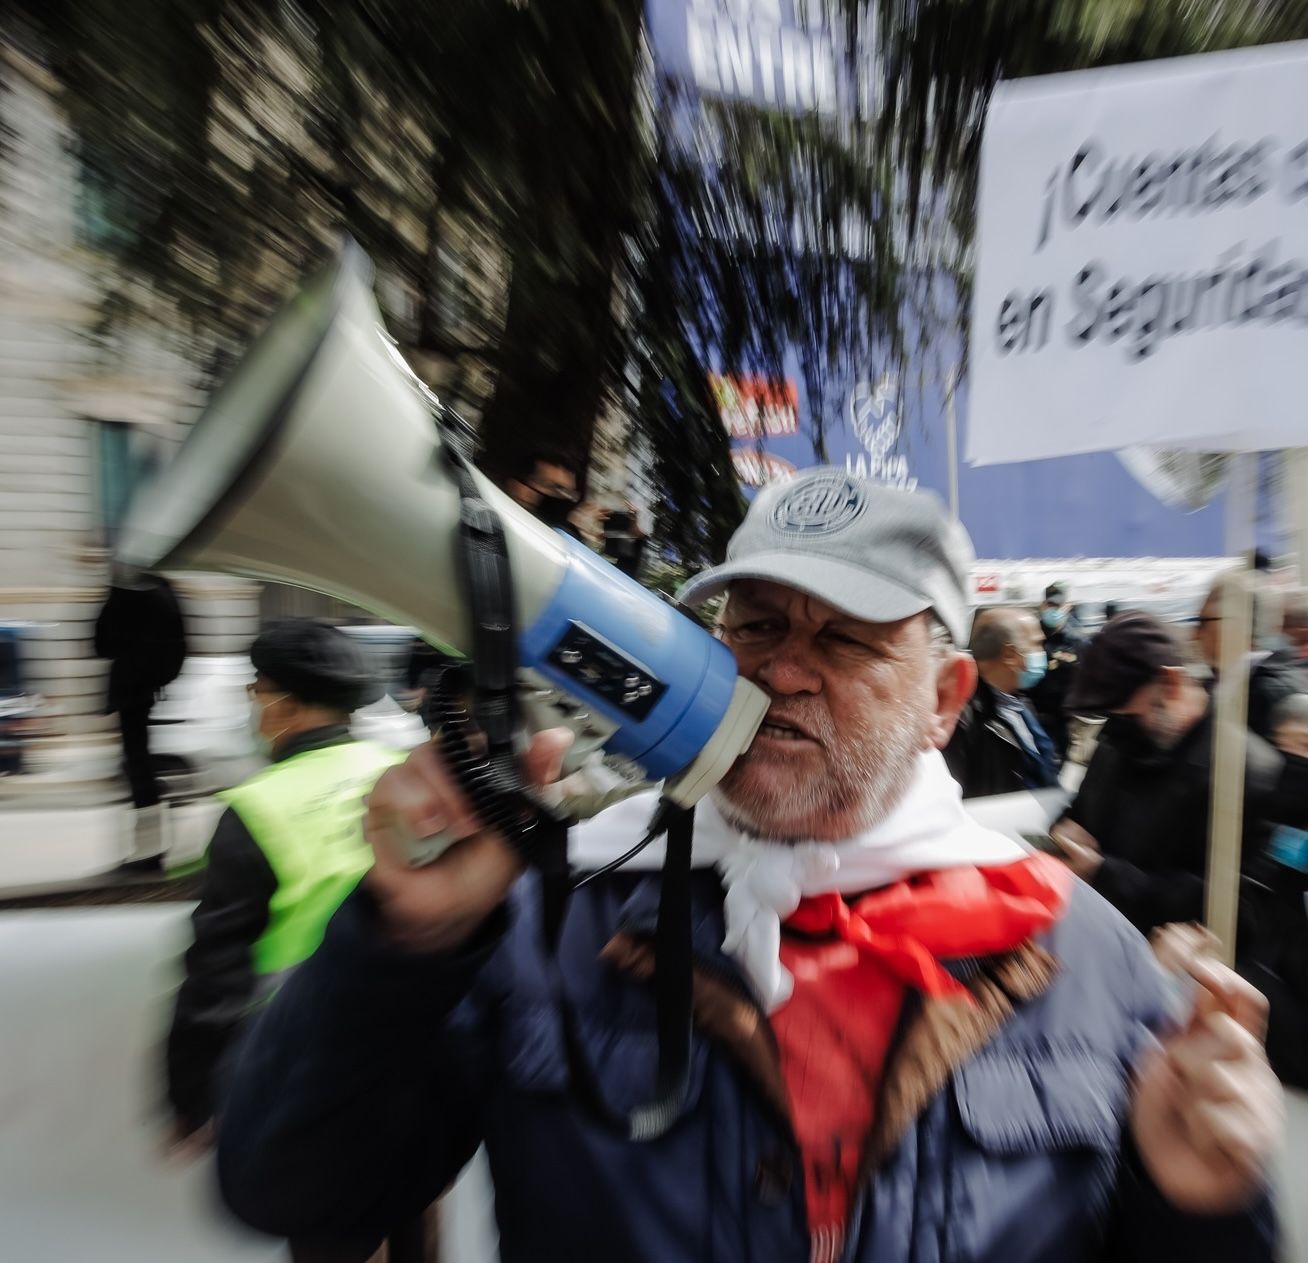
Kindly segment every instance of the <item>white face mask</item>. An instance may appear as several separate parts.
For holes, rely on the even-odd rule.
[[[271,758],[276,740],[286,731],[280,731],[271,738],[265,736],[262,731],[262,720],[265,707],[284,699],[289,694],[280,694],[263,703],[252,698],[250,702],[249,719],[249,727],[258,751],[264,758]]]

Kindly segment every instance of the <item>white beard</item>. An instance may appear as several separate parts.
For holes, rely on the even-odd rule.
[[[825,837],[833,841],[874,827],[896,806],[912,782],[923,742],[907,705],[875,734],[867,723],[851,731],[837,732],[825,708],[806,716],[824,747],[826,767],[822,775],[813,776],[787,789],[739,765],[713,790],[713,800],[726,819],[740,830],[762,839],[781,841]],[[875,759],[869,758],[866,751],[877,750]]]

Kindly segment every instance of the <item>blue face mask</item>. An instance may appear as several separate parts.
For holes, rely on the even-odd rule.
[[[1048,665],[1047,653],[1043,650],[1038,650],[1025,655],[1025,667],[1019,675],[1019,687],[1023,690],[1028,690],[1034,687],[1045,677]]]
[[[1066,609],[1053,608],[1042,611],[1040,621],[1045,630],[1052,632],[1059,630],[1063,627],[1067,619],[1067,613]]]

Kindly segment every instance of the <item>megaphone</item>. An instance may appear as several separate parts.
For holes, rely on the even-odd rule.
[[[305,587],[346,600],[394,623],[413,626],[430,642],[467,656],[473,648],[472,619],[458,579],[459,490],[441,453],[440,403],[409,369],[384,326],[372,294],[372,264],[350,240],[278,313],[198,419],[173,463],[136,497],[121,532],[116,561],[132,569],[217,571]],[[688,807],[716,784],[752,740],[769,704],[764,693],[738,677],[731,653],[694,621],[639,586],[580,543],[540,523],[474,469],[476,489],[502,520],[512,581],[521,693],[529,726],[569,725],[577,737],[571,764],[599,757],[628,784],[664,781],[664,798]]]

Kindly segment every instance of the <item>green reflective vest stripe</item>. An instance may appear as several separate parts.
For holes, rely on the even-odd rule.
[[[252,949],[257,974],[274,974],[302,962],[320,945],[329,918],[371,865],[372,854],[362,835],[362,801],[383,771],[403,759],[405,754],[365,742],[352,742],[301,753],[267,768],[240,785],[218,795],[235,810],[276,874],[277,888],[270,902],[267,928]]]

